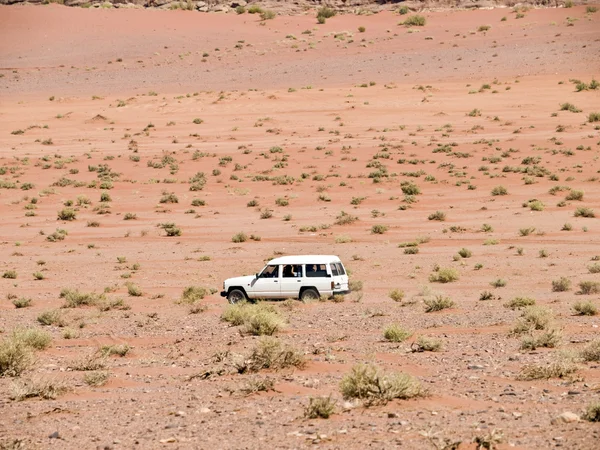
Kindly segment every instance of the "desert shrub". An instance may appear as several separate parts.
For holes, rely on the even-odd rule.
[[[564,277],[561,277],[560,279],[552,281],[552,291],[555,292],[564,292],[570,290],[571,286],[571,282],[568,278]]]
[[[360,280],[355,280],[351,279],[350,281],[349,279],[349,289],[354,292],[355,291],[361,291],[363,288],[363,282]]]
[[[425,305],[425,311],[426,313],[438,311],[451,308],[455,306],[455,302],[448,297],[444,297],[443,295],[437,295],[431,298],[427,298],[423,300]]]
[[[600,292],[600,282],[592,281],[583,281],[579,283],[580,292],[579,290],[580,295],[581,294],[587,295],[592,294],[596,294]]]
[[[136,285],[133,283],[129,282],[125,284],[127,288],[128,293],[130,296],[139,297],[143,295],[143,293],[141,289]]]
[[[261,7],[257,5],[251,5],[248,9],[248,13],[251,14],[259,14],[263,11]]]
[[[479,300],[482,301],[493,300],[495,297],[493,293],[489,291],[483,291],[480,295]]]
[[[564,198],[569,201],[581,201],[583,200],[584,192],[579,190],[572,190],[567,194],[568,195]]]
[[[265,21],[266,20],[271,20],[275,18],[277,14],[276,13],[275,11],[271,10],[264,10],[264,11],[260,13],[261,20]]]
[[[410,375],[403,373],[398,373],[386,374],[382,372],[376,366],[368,364],[358,364],[353,367],[350,374],[344,376],[340,384],[340,389],[342,394],[345,399],[360,399],[364,401],[366,406],[377,404],[384,404],[394,399],[406,399],[425,396],[426,393],[419,381]]]
[[[106,365],[106,356],[100,355],[98,351],[85,356],[80,359],[72,361],[67,365],[68,369],[76,371],[94,371],[104,369]]]
[[[414,352],[422,352],[427,351],[436,352],[442,350],[442,342],[440,339],[422,336],[419,336],[415,342],[411,346],[411,350]]]
[[[108,371],[94,371],[84,374],[84,382],[88,385],[93,387],[97,387],[105,385],[108,381],[110,375]]]
[[[511,332],[513,334],[521,334],[539,330],[547,330],[553,319],[553,311],[543,306],[538,306],[534,305],[526,308],[518,319]]]
[[[161,197],[162,198],[158,201],[163,204],[168,203],[178,203],[178,197],[173,193],[166,193]]]
[[[44,350],[49,346],[52,340],[51,334],[43,330],[35,328],[17,328],[12,331],[10,338],[17,342],[19,342],[35,350]]]
[[[2,278],[9,279],[16,279],[17,277],[17,272],[14,270],[8,270],[3,273]]]
[[[426,23],[426,19],[424,16],[416,14],[408,17],[401,23],[406,26],[424,26]]]
[[[404,248],[403,253],[408,255],[417,254],[419,253],[419,248],[415,246],[416,247],[410,247]]]
[[[553,327],[552,329],[546,330],[540,333],[533,334],[525,336],[522,340],[520,350],[535,350],[540,347],[551,348],[555,348],[559,344],[562,337],[561,331]]]
[[[447,283],[456,281],[460,278],[457,270],[453,268],[441,268],[429,275],[429,281],[432,282]]]
[[[490,283],[492,286],[497,288],[501,287],[505,287],[507,283],[505,280],[498,278]]]
[[[402,342],[409,338],[413,334],[401,326],[397,324],[393,324],[386,327],[383,332],[383,335],[386,340],[392,342]]]
[[[30,347],[20,340],[10,337],[0,342],[0,377],[6,376],[17,377],[30,368],[34,361],[33,353]]]
[[[517,376],[517,379],[526,381],[555,378],[564,378],[572,374],[577,371],[577,367],[572,362],[560,360],[560,361],[553,362],[547,365],[525,365]]]
[[[595,402],[588,405],[585,412],[582,417],[584,419],[591,422],[600,422],[600,402]],[[596,10],[595,6],[593,10]]]
[[[461,248],[458,252],[459,255],[463,258],[468,258],[472,257],[472,252],[469,250],[465,248]]]
[[[59,220],[68,221],[72,221],[76,219],[77,214],[75,210],[71,208],[65,208],[63,209],[57,213],[58,219]]]
[[[94,305],[106,298],[103,294],[89,293],[83,293],[76,289],[70,289],[66,288],[61,290],[60,297],[66,299],[63,307],[70,308],[75,308],[81,306],[89,306]]]
[[[591,123],[596,122],[600,122],[600,112],[590,112],[588,116],[588,122]]]
[[[131,350],[131,347],[127,344],[115,344],[113,345],[105,345],[99,348],[98,352],[102,357],[106,357],[110,356],[115,355],[122,357],[126,356]]]
[[[352,242],[352,238],[350,236],[346,235],[339,235],[335,237],[335,243],[341,244],[344,243],[348,243]]]
[[[30,398],[38,397],[44,399],[55,399],[60,395],[70,390],[70,388],[60,381],[48,378],[31,378],[33,379],[21,380],[17,380],[11,387],[11,392],[10,399],[17,401],[21,401]]]
[[[576,113],[578,113],[582,111],[573,104],[568,102],[565,103],[562,103],[560,106],[560,110],[563,111],[568,111]]]
[[[281,343],[278,339],[270,337],[263,337],[257,344],[248,357],[236,364],[237,369],[239,373],[257,372],[264,369],[278,370],[292,367],[303,368],[306,364],[304,355],[292,347]]]
[[[371,231],[372,234],[384,234],[388,229],[389,228],[385,225],[377,224],[372,226]]]
[[[406,195],[416,195],[421,194],[421,192],[418,186],[411,182],[404,182],[401,186],[402,192]]]
[[[578,207],[574,213],[574,216],[577,217],[594,218],[595,214],[593,210],[589,208],[585,207]]]
[[[600,264],[596,263],[595,264],[588,266],[588,271],[593,274],[600,273]]]
[[[262,309],[256,311],[254,314],[250,315],[248,319],[244,322],[244,332],[251,335],[258,336],[266,335],[271,336],[284,327],[285,322],[276,311],[269,311]]]
[[[598,310],[596,306],[590,301],[577,301],[573,306],[574,311],[577,315],[594,316],[598,314]]]
[[[403,299],[405,294],[404,291],[396,288],[396,289],[391,290],[388,295],[393,301],[397,302],[401,302]]]
[[[583,360],[587,362],[600,362],[600,339],[596,339],[591,342],[581,351],[580,355]]]
[[[38,314],[37,320],[40,324],[49,326],[52,325],[60,327],[63,327],[67,325],[67,322],[63,315],[62,310],[54,309],[56,310],[50,310],[43,312],[39,315]]]
[[[31,306],[32,302],[32,298],[20,297],[19,298],[15,298],[12,302],[15,307],[15,308],[20,309],[18,308],[23,308]]]
[[[446,215],[444,212],[440,211],[436,211],[428,216],[428,220],[445,221],[446,219]]]
[[[508,193],[507,189],[503,186],[497,186],[492,189],[491,194],[494,196],[505,195],[509,194]]]
[[[235,243],[241,243],[247,241],[248,237],[244,232],[239,232],[232,237],[232,242]]]
[[[207,289],[203,287],[197,286],[189,286],[184,289],[183,293],[178,303],[192,304],[198,301],[203,299],[208,293]]]
[[[319,8],[317,12],[317,19],[321,18],[325,19],[330,18],[336,15],[336,10],[333,9],[326,6],[322,6],[324,7]]]
[[[333,414],[335,410],[336,402],[329,396],[327,397],[320,397],[316,398],[310,397],[308,406],[304,409],[304,417],[310,419],[322,418],[327,419]]]
[[[337,225],[345,225],[353,223],[358,220],[358,217],[356,216],[351,215],[343,211],[342,210],[338,216],[337,215],[335,222],[333,222]]]
[[[535,305],[535,299],[527,297],[515,297],[504,305],[506,307],[512,309],[517,309],[524,308],[526,307]]]

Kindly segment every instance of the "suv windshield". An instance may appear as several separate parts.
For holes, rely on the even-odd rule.
[[[265,268],[262,272],[259,277],[262,278],[278,278],[279,276],[279,266],[277,265],[270,265],[265,267]]]

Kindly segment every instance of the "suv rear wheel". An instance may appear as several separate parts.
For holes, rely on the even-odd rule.
[[[235,304],[239,302],[243,301],[247,298],[245,294],[242,290],[238,289],[233,289],[228,292],[227,298],[230,304]]]
[[[308,288],[304,290],[303,290],[300,295],[300,300],[305,302],[308,301],[318,300],[319,298],[319,294],[316,289],[312,288]]]

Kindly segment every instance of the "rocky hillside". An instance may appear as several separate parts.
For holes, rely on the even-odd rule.
[[[267,0],[258,2],[241,0],[101,0],[0,0],[0,4],[38,4],[59,3],[67,6],[103,8],[148,8],[196,10],[202,12],[244,12],[253,5],[258,5],[263,9],[272,10],[281,14],[292,14],[301,13],[309,9],[322,6],[327,6],[341,12],[358,13],[366,13],[399,8],[404,5],[411,10],[461,8],[461,9],[476,8],[511,7],[517,4],[529,4],[539,6],[563,6],[566,0],[545,0],[518,2],[514,0],[429,0],[417,1],[411,0],[402,2],[374,0]]]

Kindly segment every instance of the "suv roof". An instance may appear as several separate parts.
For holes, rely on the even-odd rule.
[[[288,264],[323,264],[335,262],[341,262],[338,256],[332,255],[291,255],[277,258],[270,260],[267,264],[271,265]]]

